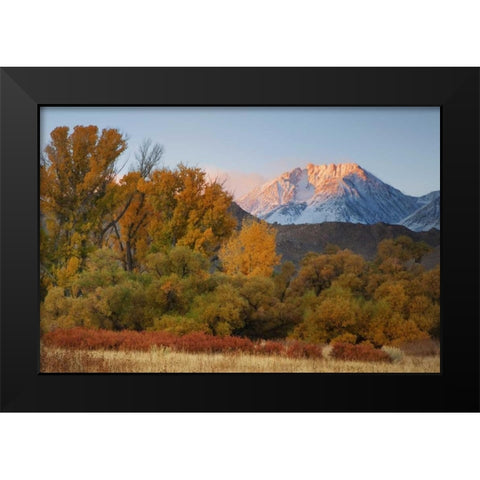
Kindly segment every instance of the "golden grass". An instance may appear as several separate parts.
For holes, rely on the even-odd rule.
[[[256,373],[402,373],[440,373],[440,356],[405,356],[397,363],[347,361],[332,359],[295,359],[276,355],[266,356],[241,353],[233,354],[216,354],[175,352],[165,348],[153,349],[149,352],[131,351],[97,350],[92,351],[41,347],[41,372],[48,373],[167,373],[237,373],[241,372]]]

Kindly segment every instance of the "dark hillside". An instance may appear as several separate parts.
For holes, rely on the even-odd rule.
[[[440,231],[433,229],[427,232],[414,232],[402,226],[379,223],[372,225],[357,224],[336,222],[328,222],[320,224],[286,225],[277,225],[277,251],[282,254],[283,260],[290,260],[297,264],[308,251],[321,253],[327,244],[336,244],[342,249],[346,248],[361,255],[368,260],[372,260],[375,256],[378,244],[385,239],[406,235],[416,241],[423,241],[434,248],[440,245]]]
[[[283,261],[289,260],[298,264],[307,252],[313,252],[321,253],[327,244],[334,244],[343,249],[347,248],[361,255],[368,260],[372,260],[375,256],[378,244],[385,239],[405,235],[416,241],[423,241],[429,245],[435,247],[433,251],[426,255],[422,263],[429,270],[440,262],[439,250],[440,240],[440,231],[435,229],[425,232],[415,232],[403,226],[380,223],[372,225],[358,224],[339,222],[327,222],[318,224],[286,225],[273,224],[277,230],[277,252],[281,254]],[[256,218],[232,202],[231,212],[240,223],[246,218]]]
[[[258,220],[258,219],[249,213],[242,209],[239,205],[234,202],[232,202],[229,208],[229,211],[232,215],[237,221],[237,226],[238,230],[240,228],[243,221],[246,220],[252,219],[253,220]]]

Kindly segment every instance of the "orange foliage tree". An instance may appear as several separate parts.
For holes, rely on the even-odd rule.
[[[148,234],[152,242],[153,251],[163,251],[176,245],[188,247],[209,257],[214,256],[225,239],[229,237],[235,226],[236,222],[228,210],[231,204],[232,198],[223,188],[221,184],[207,179],[205,172],[198,168],[194,168],[179,164],[176,170],[164,169],[153,172],[150,181],[144,183],[143,190],[147,195],[153,214],[150,219],[148,229]]]
[[[146,139],[141,144],[136,155],[136,162],[134,170],[123,176],[115,187],[115,195],[112,205],[110,218],[103,230],[104,234],[109,234],[110,241],[119,253],[126,270],[131,271],[138,266],[138,261],[144,257],[147,249],[147,232],[146,227],[152,214],[152,209],[146,197],[145,182],[148,182],[152,173],[159,163],[163,154],[163,147],[158,144],[152,145],[151,139]]]

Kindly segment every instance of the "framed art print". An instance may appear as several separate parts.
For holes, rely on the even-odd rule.
[[[1,74],[2,245],[1,404],[5,411],[479,411],[478,239],[479,70],[474,68],[3,68]]]

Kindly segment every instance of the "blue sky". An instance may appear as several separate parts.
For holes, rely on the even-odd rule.
[[[40,121],[42,149],[49,142],[49,132],[58,126],[96,125],[102,128],[117,128],[128,136],[128,149],[123,155],[123,161],[127,161],[126,171],[133,162],[136,149],[145,137],[163,145],[165,150],[163,161],[165,166],[173,167],[181,162],[203,168],[211,175],[226,179],[226,186],[237,198],[250,189],[296,167],[302,167],[309,163],[317,164],[355,162],[385,182],[410,195],[421,195],[440,188],[440,109],[435,107],[187,107],[42,107]]]

